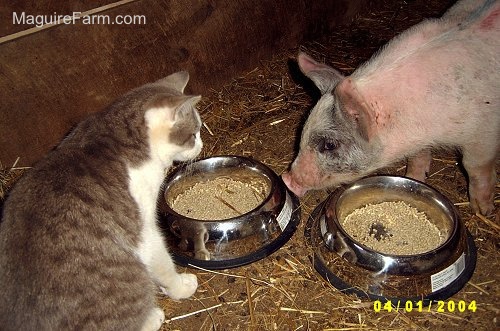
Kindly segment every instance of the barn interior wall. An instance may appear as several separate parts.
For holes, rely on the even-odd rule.
[[[73,125],[92,112],[100,110],[121,94],[134,87],[160,78],[178,70],[188,70],[191,76],[188,92],[202,94],[219,87],[243,71],[251,69],[283,47],[295,47],[304,39],[327,32],[337,25],[346,23],[367,4],[368,0],[331,0],[327,1],[287,0],[226,1],[222,0],[165,1],[147,0],[132,1],[97,14],[108,16],[112,23],[117,16],[136,19],[135,23],[122,25],[99,22],[85,25],[81,18],[72,24],[63,24],[7,41],[8,37],[34,27],[27,24],[18,24],[23,12],[25,17],[41,15],[71,15],[98,7],[113,5],[113,1],[72,0],[65,2],[43,0],[27,5],[23,2],[10,2],[0,5],[2,22],[0,34],[0,162],[5,166],[10,166],[20,157],[18,165],[32,165],[58,143]],[[12,22],[16,12],[18,23]]]

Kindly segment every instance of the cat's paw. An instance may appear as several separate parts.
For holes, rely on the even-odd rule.
[[[178,274],[177,281],[173,284],[168,284],[171,285],[167,288],[162,288],[163,293],[175,300],[187,298],[194,294],[198,286],[198,284],[196,275],[187,273]]]
[[[156,306],[149,314],[141,329],[141,331],[156,331],[160,329],[165,319],[165,316],[163,310],[157,307]]]
[[[211,257],[210,253],[207,249],[203,248],[204,249],[200,249],[196,251],[195,252],[195,258],[201,260],[207,260],[207,261],[211,259]]]

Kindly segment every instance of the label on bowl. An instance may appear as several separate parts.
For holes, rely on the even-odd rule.
[[[293,204],[289,195],[287,191],[286,195],[286,199],[283,207],[281,211],[277,216],[277,221],[282,232],[284,230],[288,224],[291,218],[293,206]]]
[[[465,268],[465,253],[461,253],[463,254],[451,265],[439,272],[435,274],[431,275],[431,280],[432,292],[439,290],[447,286],[451,283],[458,278]]]

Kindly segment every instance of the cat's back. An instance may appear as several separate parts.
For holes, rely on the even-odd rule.
[[[114,218],[117,212],[135,217],[136,209],[128,191],[128,181],[127,168],[130,164],[137,163],[146,158],[147,146],[140,140],[146,140],[133,132],[141,129],[132,129],[133,121],[127,113],[109,109],[101,113],[96,113],[82,122],[49,154],[21,177],[12,190],[5,204],[0,236],[4,240],[0,245],[11,240],[18,242],[29,239],[31,243],[46,240],[44,236],[48,230],[64,234],[65,230],[78,231],[80,226],[97,225],[96,219]],[[18,231],[19,237],[14,240],[12,230]],[[135,229],[129,229],[128,233],[133,233]],[[127,124],[120,126],[119,121]],[[44,238],[35,237],[36,233]],[[111,230],[108,224],[107,231]],[[129,236],[132,241],[134,236]]]
[[[117,327],[116,322],[121,323],[127,329],[139,324],[143,321],[134,321],[134,316],[142,316],[154,303],[143,303],[147,298],[145,288],[155,289],[145,270],[137,261],[134,250],[139,239],[141,225],[138,221],[138,210],[128,190],[127,166],[139,163],[146,157],[148,150],[144,140],[145,129],[141,125],[141,112],[119,108],[130,106],[130,102],[123,101],[101,113],[96,113],[78,125],[59,146],[33,168],[26,172],[12,190],[4,206],[2,222],[0,228],[0,329],[48,329],[81,329],[108,326]],[[111,312],[108,300],[126,302],[128,305],[114,305]],[[57,311],[71,312],[72,318],[58,316]],[[103,324],[72,324],[90,320]],[[96,307],[101,302],[103,308]]]

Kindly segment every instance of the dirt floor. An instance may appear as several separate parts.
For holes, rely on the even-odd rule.
[[[462,219],[473,236],[478,250],[477,266],[474,275],[461,291],[448,300],[478,303],[476,311],[438,311],[437,307],[420,312],[390,311],[374,312],[373,302],[341,293],[320,277],[311,265],[311,252],[305,243],[304,228],[311,211],[332,191],[311,192],[301,200],[302,220],[295,234],[287,244],[269,257],[243,267],[217,271],[209,271],[186,268],[180,269],[197,274],[200,286],[192,298],[178,302],[159,295],[159,299],[168,319],[161,330],[449,330],[487,330],[500,329],[498,320],[500,292],[498,271],[500,264],[498,251],[500,232],[498,201],[495,212],[497,217],[482,218],[472,214],[468,207],[466,181],[455,153],[448,151],[436,151],[428,183],[446,195],[457,206]],[[227,154],[248,156],[265,163],[279,174],[286,170],[295,155],[301,127],[317,96],[313,90],[298,77],[294,59],[300,49],[348,74],[367,59],[393,36],[427,17],[437,17],[450,5],[449,1],[397,1],[360,15],[348,26],[340,27],[333,35],[304,43],[299,48],[280,50],[273,59],[262,61],[260,66],[231,81],[221,89],[205,96],[199,107],[204,123],[202,130],[204,149],[202,157]],[[398,163],[378,173],[404,175],[404,163]],[[500,199],[500,186],[497,185],[495,200]]]

